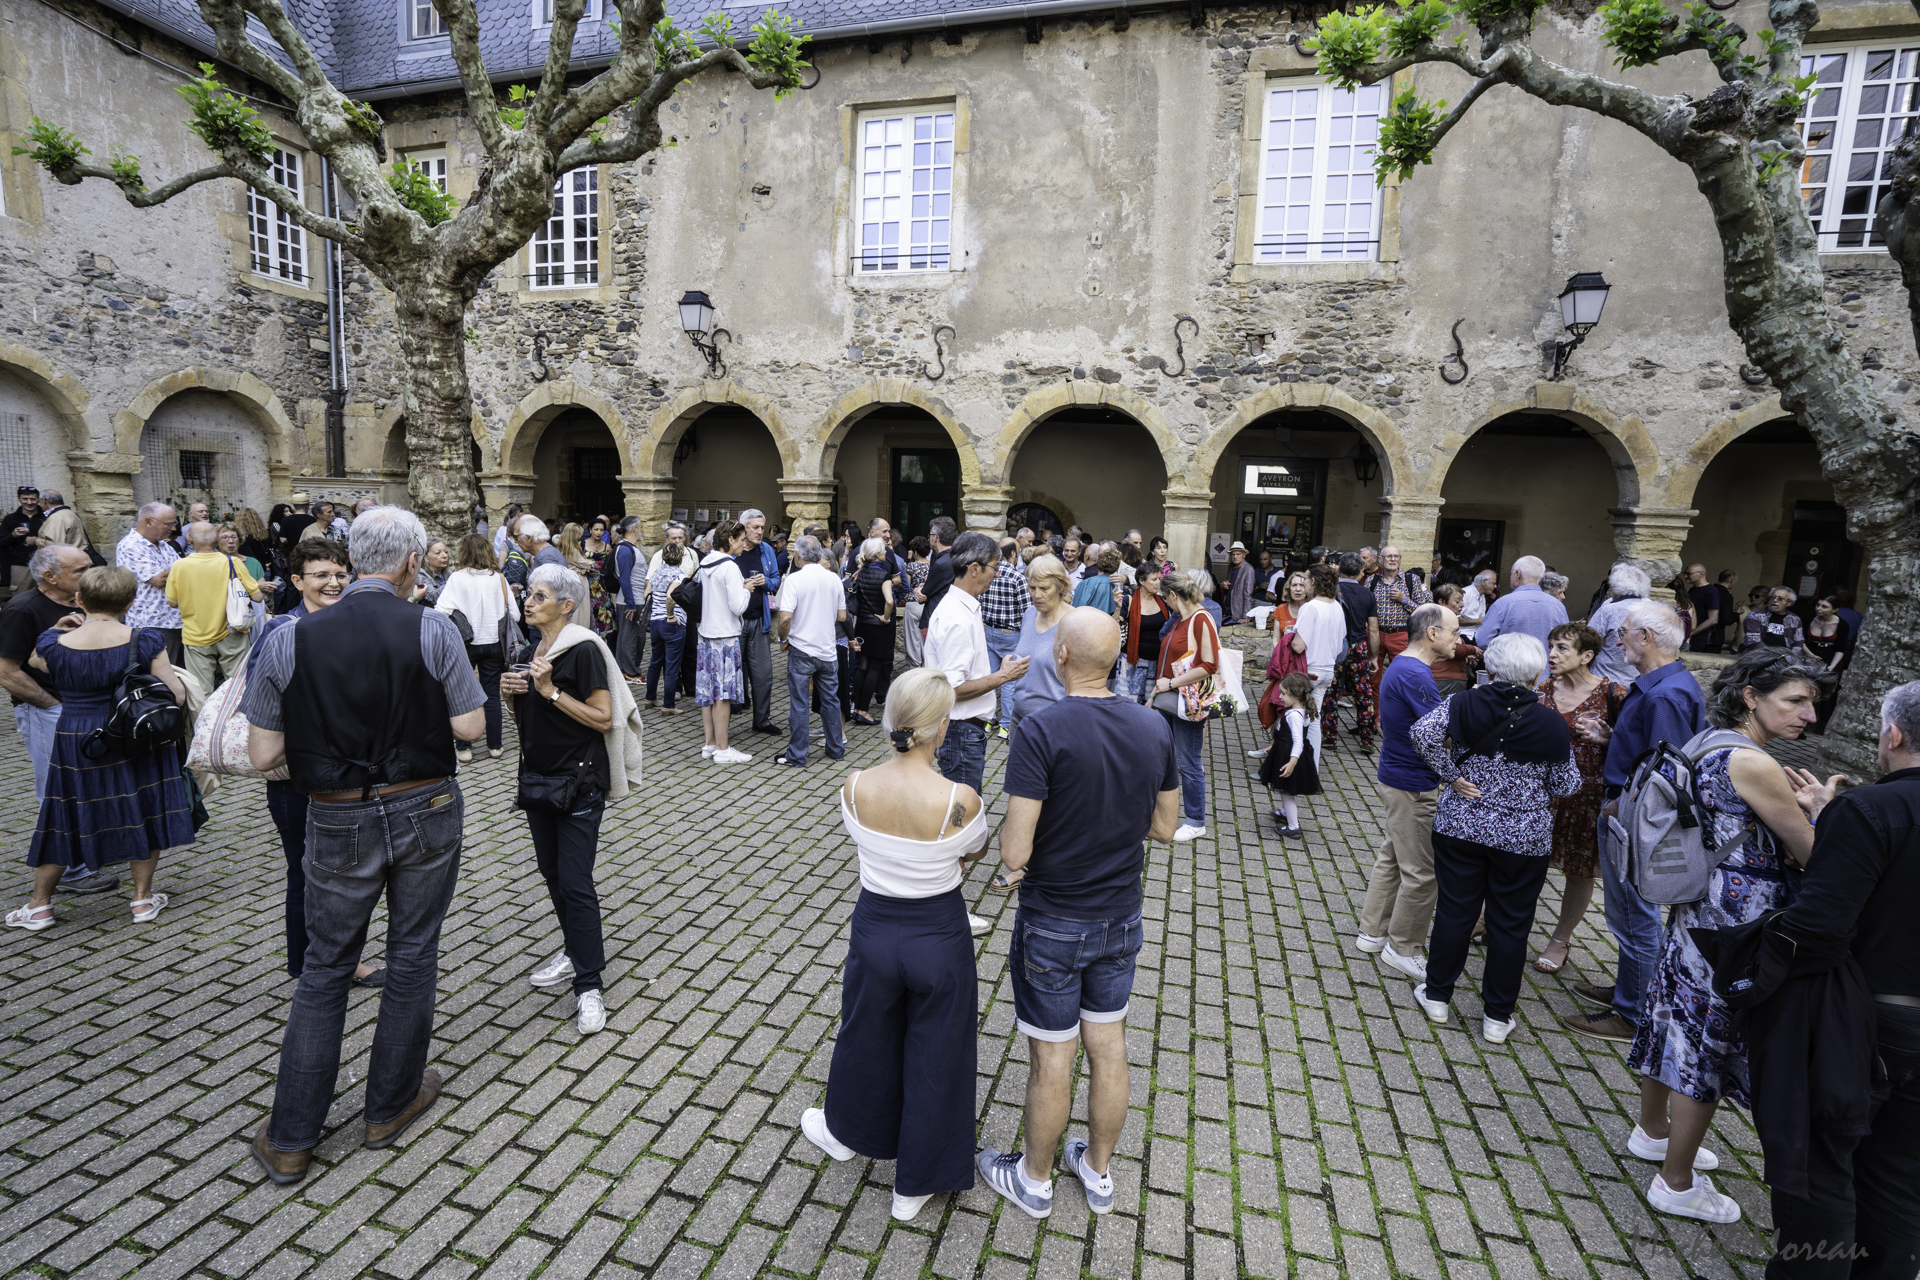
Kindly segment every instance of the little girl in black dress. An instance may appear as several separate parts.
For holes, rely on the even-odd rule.
[[[1278,795],[1279,807],[1274,810],[1279,836],[1300,838],[1302,833],[1298,823],[1297,797],[1322,794],[1314,750],[1308,738],[1307,727],[1318,714],[1311,676],[1297,671],[1285,677],[1279,686],[1282,714],[1273,726],[1271,747],[1263,761],[1258,778]]]

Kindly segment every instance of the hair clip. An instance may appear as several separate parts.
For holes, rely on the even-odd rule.
[[[900,753],[905,753],[911,749],[913,735],[910,731],[892,730],[890,736],[896,751]]]

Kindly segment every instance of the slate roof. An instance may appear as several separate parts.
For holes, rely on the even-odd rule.
[[[341,90],[359,96],[387,97],[457,84],[458,72],[444,38],[417,41],[407,38],[411,0],[285,0],[296,24]],[[768,6],[782,10],[815,35],[854,38],[871,29],[876,34],[977,21],[1011,21],[1073,11],[1109,11],[1126,7],[1126,0],[1039,0],[1028,5],[1001,0],[669,0],[668,11],[683,29],[694,30],[704,15],[718,8],[732,15],[736,30],[746,30]],[[547,33],[533,24],[535,0],[476,0],[480,17],[482,54],[495,81],[535,74],[545,63]],[[98,0],[103,4],[212,55],[215,40],[193,0]],[[603,21],[582,23],[573,46],[576,66],[611,59],[617,43]],[[257,20],[249,20],[255,43],[283,62],[288,60]]]

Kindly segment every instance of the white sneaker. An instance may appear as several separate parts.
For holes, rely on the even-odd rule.
[[[1427,977],[1427,969],[1425,957],[1418,955],[1407,956],[1396,953],[1390,942],[1386,942],[1380,953],[1380,960],[1416,981],[1424,983]]]
[[[1414,987],[1414,998],[1432,1022],[1442,1025],[1450,1020],[1450,1006],[1447,1002],[1429,999],[1427,995],[1427,988],[1423,982]]]
[[[606,1015],[602,992],[596,988],[581,993],[577,998],[577,1030],[581,1035],[591,1034],[601,1031],[606,1026]]]
[[[845,1161],[857,1154],[836,1140],[827,1128],[824,1110],[819,1108],[804,1109],[801,1121],[801,1129],[804,1136],[836,1161]]]
[[[1647,1192],[1648,1204],[1658,1212],[1719,1224],[1730,1224],[1741,1219],[1741,1207],[1732,1198],[1717,1192],[1707,1174],[1696,1172],[1690,1189],[1677,1192],[1669,1189],[1662,1175],[1656,1174]]]
[[[1483,1037],[1491,1044],[1503,1044],[1517,1027],[1517,1018],[1511,1018],[1501,1021],[1483,1016]]]
[[[751,754],[740,751],[731,747],[716,751],[711,758],[715,764],[736,764],[749,762],[754,758]]]
[[[1248,757],[1257,759],[1265,757],[1271,749],[1271,746],[1250,750],[1246,753]]]
[[[530,983],[537,988],[546,988],[560,985],[571,981],[575,973],[574,966],[563,950],[546,964],[536,969],[530,976]]]
[[[1172,841],[1178,843],[1191,842],[1206,835],[1206,826],[1183,823],[1176,831],[1172,837]]]
[[[1389,939],[1384,936],[1375,936],[1362,933],[1356,935],[1354,944],[1357,950],[1369,954],[1379,954],[1388,943]]]
[[[712,759],[716,754],[718,749],[710,744],[708,745],[703,745],[701,749],[701,755],[703,759]]]
[[[933,1196],[931,1194],[916,1196],[904,1196],[896,1190],[893,1194],[891,1216],[896,1220],[904,1222],[911,1221]]]
[[[1631,1155],[1646,1161],[1663,1162],[1668,1154],[1668,1139],[1652,1139],[1637,1123],[1626,1144]],[[1703,1147],[1696,1151],[1693,1161],[1693,1168],[1697,1171],[1710,1171],[1718,1168],[1720,1163],[1715,1153]]]
[[[991,921],[968,912],[967,917],[971,934],[975,937],[983,936],[990,932],[992,928]]]

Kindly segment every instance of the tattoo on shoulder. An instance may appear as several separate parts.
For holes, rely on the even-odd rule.
[[[965,814],[964,805],[957,801],[953,806],[950,817],[950,825],[957,827],[963,825]]]

